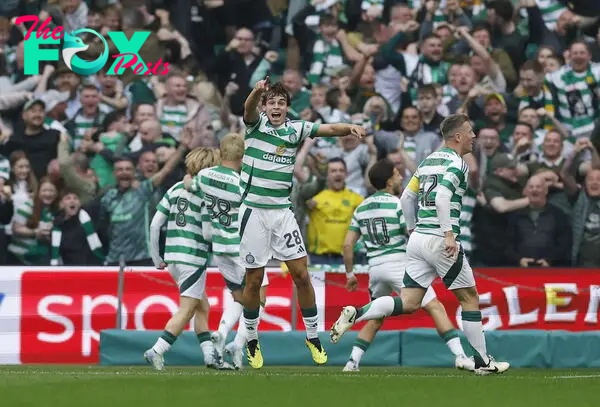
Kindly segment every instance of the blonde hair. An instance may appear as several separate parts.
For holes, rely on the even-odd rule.
[[[186,168],[188,173],[193,176],[197,175],[202,169],[214,166],[220,164],[220,151],[214,148],[198,147],[187,154],[185,161]]]
[[[240,161],[243,157],[245,148],[244,137],[236,133],[229,133],[221,140],[220,145],[220,155],[222,160],[231,161]]]

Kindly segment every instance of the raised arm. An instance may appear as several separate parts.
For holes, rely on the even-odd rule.
[[[154,187],[157,187],[162,184],[165,179],[177,166],[189,150],[189,145],[192,138],[191,131],[185,131],[180,145],[177,149],[175,153],[170,157],[164,165],[162,169],[153,176],[152,176],[151,180]]]
[[[364,138],[366,134],[366,131],[363,126],[351,124],[341,123],[336,123],[334,124],[321,124],[318,129],[315,135],[317,137],[343,137],[348,135],[352,135],[360,139]]]
[[[260,113],[258,109],[259,104],[263,93],[267,90],[268,86],[268,78],[257,82],[254,88],[246,100],[244,104],[244,112],[243,116],[244,122],[248,125],[254,124],[258,121],[260,117]]]

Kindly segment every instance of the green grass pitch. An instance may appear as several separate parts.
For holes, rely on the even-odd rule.
[[[267,367],[255,372],[249,368],[238,372],[216,372],[205,368],[169,367],[163,372],[156,372],[148,367],[52,366],[0,366],[0,407],[154,407],[212,406],[269,407],[367,407],[410,406],[447,407],[451,406],[506,407],[522,406],[531,407],[583,407],[599,405],[600,369],[561,370],[513,369],[500,376],[477,377],[470,373],[451,369],[362,367],[360,373],[342,373],[340,367]]]

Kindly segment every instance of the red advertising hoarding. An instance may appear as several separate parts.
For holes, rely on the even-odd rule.
[[[26,363],[96,363],[98,359],[99,332],[104,329],[115,329],[116,323],[118,272],[47,272],[27,271],[22,274],[21,297],[21,362]],[[162,330],[169,319],[178,310],[179,292],[166,272],[153,272],[143,273],[125,272],[124,291],[121,318],[122,328],[133,330]],[[260,324],[260,330],[290,330],[292,287],[290,278],[271,278],[268,290],[269,306]],[[233,301],[219,273],[207,273],[207,294],[210,304],[209,329],[217,330],[225,301]]]
[[[598,316],[600,297],[600,270],[592,269],[480,269],[476,271],[476,279],[485,330],[508,329],[532,329],[582,331],[599,329]],[[369,300],[367,275],[358,275],[359,283],[359,291],[350,293],[343,286],[346,280],[345,274],[327,273],[325,326],[330,327],[338,317],[343,306],[348,305],[360,306],[366,304]],[[421,310],[412,315],[390,318],[381,329],[434,328],[433,322],[425,311]],[[453,323],[460,319],[460,308],[458,302],[452,293],[447,291],[439,279],[433,285],[439,299],[444,305]],[[363,324],[357,324],[353,329],[360,329]]]
[[[116,328],[118,272],[115,268],[7,268],[0,269],[0,341],[3,345],[0,363],[97,363],[100,330]],[[510,329],[529,329],[582,331],[599,330],[600,270],[584,269],[477,269],[476,276],[485,330]],[[121,321],[123,329],[138,330],[162,330],[178,306],[178,291],[167,272],[147,269],[125,271]],[[367,274],[359,274],[359,291],[349,293],[345,288],[345,274],[321,271],[312,273],[319,316],[319,330],[329,330],[344,305],[362,306],[369,301]],[[293,279],[281,276],[279,269],[272,269],[269,275],[270,284],[267,290],[267,306],[259,327],[260,331],[273,330],[288,331],[292,329]],[[207,271],[207,294],[211,307],[209,322],[211,330],[217,329],[224,303],[232,300],[221,276],[214,268]],[[391,330],[433,326],[432,319],[422,309],[415,314],[389,318],[382,329]],[[434,287],[452,322],[461,327],[459,304],[438,280]],[[296,329],[304,330],[300,313],[297,309],[295,315]]]

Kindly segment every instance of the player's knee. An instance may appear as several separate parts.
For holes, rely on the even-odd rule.
[[[248,291],[255,292],[259,292],[261,287],[263,278],[263,274],[258,270],[254,270],[250,271],[247,271],[245,278],[245,285],[244,292]]]
[[[454,291],[455,295],[463,308],[472,309],[470,308],[479,309],[479,296],[477,291],[475,287],[470,287],[468,288],[464,288],[458,289]]]
[[[417,302],[413,300],[403,300],[403,304],[402,313],[405,314],[411,314],[417,311],[420,307],[420,303]]]
[[[436,298],[427,303],[423,308],[431,315],[433,314],[445,312],[445,309],[440,301]]]
[[[243,291],[240,287],[240,289],[234,290],[231,291],[231,294],[235,302],[242,303],[243,299]]]
[[[311,283],[309,274],[307,270],[301,270],[303,271],[298,271],[293,274],[293,279],[296,286],[297,287],[306,287],[310,285]]]

